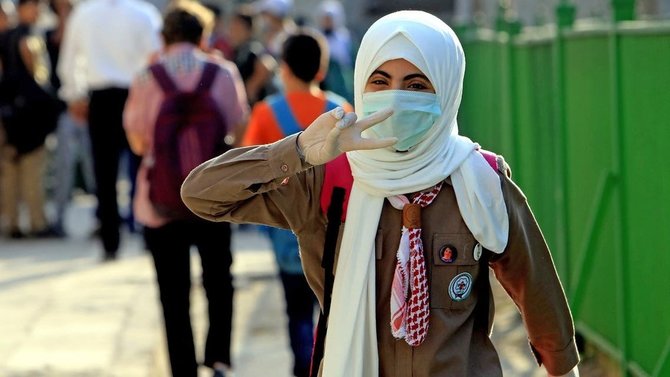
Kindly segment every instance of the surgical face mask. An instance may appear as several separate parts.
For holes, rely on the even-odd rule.
[[[386,90],[376,92],[364,93],[362,98],[363,112],[365,116],[369,115],[377,111],[391,107],[395,111],[390,117],[365,131],[367,136],[371,136],[379,138],[390,137],[398,137],[398,142],[391,147],[398,151],[406,151],[419,143],[441,115],[441,111],[436,94],[431,93],[403,90]]]

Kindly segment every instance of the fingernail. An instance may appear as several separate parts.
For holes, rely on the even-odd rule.
[[[339,120],[343,118],[345,113],[343,108],[339,107],[336,107],[331,113],[331,114],[334,118]]]

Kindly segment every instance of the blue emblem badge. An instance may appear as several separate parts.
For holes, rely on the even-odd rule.
[[[463,272],[455,276],[451,281],[449,287],[449,294],[453,301],[463,301],[469,296],[471,292],[473,279],[471,275],[467,272]]]

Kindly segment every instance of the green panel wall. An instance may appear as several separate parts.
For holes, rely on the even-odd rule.
[[[559,183],[556,171],[556,148],[553,142],[556,137],[556,130],[554,109],[555,89],[553,83],[553,72],[552,45],[548,39],[542,42],[520,43],[515,46],[516,62],[514,69],[516,80],[515,97],[513,103],[515,107],[516,122],[513,128],[515,140],[515,161],[512,167],[514,180],[521,186],[552,250],[558,250],[556,209],[557,205],[556,188]]]
[[[611,196],[603,195],[606,188],[603,182],[613,170],[614,137],[615,131],[612,116],[612,66],[609,51],[609,38],[604,34],[591,36],[576,35],[568,38],[565,45],[565,106],[564,113],[567,180],[566,184],[567,218],[568,225],[566,237],[567,251],[569,255],[571,276],[570,287],[576,287],[581,284],[584,294],[571,300],[572,304],[583,310],[575,310],[579,320],[586,323],[603,337],[617,345],[617,317],[607,321],[602,321],[602,308],[615,308],[620,295],[616,293],[617,266],[615,262],[617,221],[608,221],[596,229],[591,224],[599,209],[606,211],[606,218],[618,218],[619,214],[614,208],[616,203]],[[587,253],[593,261],[580,273],[579,262],[585,258]],[[591,245],[587,245],[594,232],[598,232]],[[608,284],[602,284],[605,277]]]
[[[467,64],[463,101],[459,118],[461,133],[481,143],[483,147],[505,155],[512,167],[514,179],[524,191],[552,250],[572,307],[577,325],[590,340],[621,362],[622,369],[637,376],[670,376],[670,215],[670,158],[667,149],[670,142],[670,26],[638,23],[636,27],[567,32],[559,45],[556,37],[540,38],[521,35],[511,41],[499,37],[464,40]]]
[[[494,150],[493,147],[500,138],[501,132],[501,124],[500,120],[501,106],[500,100],[501,94],[501,80],[498,66],[492,66],[491,62],[500,61],[500,47],[498,43],[491,41],[476,41],[466,45],[466,66],[462,105],[459,111],[459,133],[481,144],[483,148]]]
[[[625,228],[629,233],[625,257],[630,273],[626,284],[630,287],[629,305],[630,326],[635,335],[630,338],[631,357],[645,370],[652,372],[660,361],[661,352],[670,339],[670,257],[670,165],[667,151],[670,140],[670,39],[667,34],[622,34],[621,39],[621,90],[623,94],[621,104],[621,120],[623,128],[623,160],[625,168],[626,211]],[[670,362],[666,362],[665,376],[670,376]]]

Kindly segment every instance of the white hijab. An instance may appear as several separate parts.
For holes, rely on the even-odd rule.
[[[367,80],[373,71],[386,61],[402,58],[412,63],[426,75],[434,87],[442,108],[442,114],[422,141],[408,152],[398,153],[391,148],[347,153],[354,179],[337,267],[329,321],[329,329],[325,344],[324,377],[378,377],[378,363],[376,325],[374,242],[384,199],[390,196],[420,191],[431,187],[450,176],[461,215],[475,238],[483,247],[497,253],[502,253],[508,241],[508,217],[498,176],[476,149],[477,145],[467,138],[458,135],[457,114],[461,99],[465,63],[463,50],[454,32],[437,17],[421,11],[400,11],[381,18],[371,26],[363,38],[356,61],[354,81],[355,105],[358,115],[362,117],[362,95]]]

